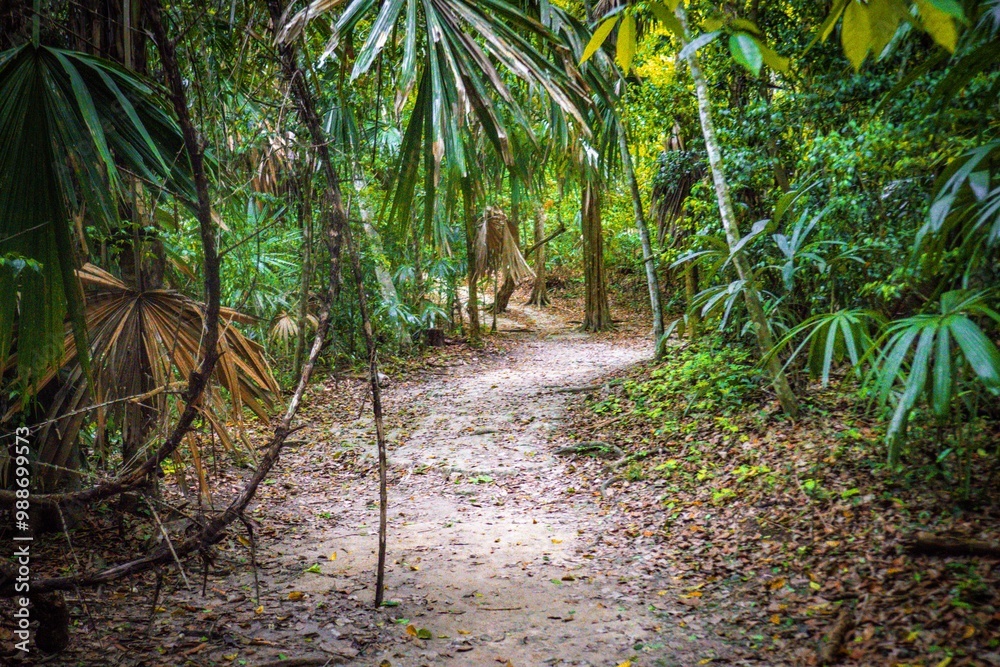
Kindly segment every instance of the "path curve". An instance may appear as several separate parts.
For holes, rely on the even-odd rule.
[[[385,392],[390,462],[388,563],[386,599],[399,604],[377,612],[355,613],[304,624],[321,648],[348,665],[492,665],[618,665],[644,648],[642,664],[685,664],[695,648],[677,627],[669,627],[648,596],[620,585],[621,570],[593,551],[601,535],[601,509],[590,494],[576,494],[565,477],[569,462],[550,453],[558,446],[567,401],[608,374],[649,358],[653,348],[647,341],[587,336],[550,313],[524,307],[513,314],[521,328],[526,323],[535,333],[504,356],[453,367],[422,381],[392,384]],[[373,596],[377,513],[372,475],[333,490],[310,485],[294,501],[310,510],[327,506],[339,518],[331,525],[309,527],[290,544],[265,549],[260,560],[275,560],[300,573],[282,584],[319,600],[335,594],[366,605]],[[346,446],[372,449],[368,416],[353,422],[334,424],[309,454],[325,460]],[[323,577],[300,569],[307,562],[319,562]],[[360,643],[373,645],[359,655],[349,647]]]

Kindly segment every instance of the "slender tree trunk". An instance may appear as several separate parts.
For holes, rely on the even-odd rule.
[[[643,262],[647,279],[653,325],[653,339],[658,343],[663,335],[664,330],[663,317],[660,299],[660,291],[655,259],[652,249],[651,240],[643,209],[641,196],[629,150],[624,127],[619,123],[619,146],[624,169],[631,193],[637,229],[640,237],[643,254]],[[658,345],[657,350],[661,349]]]
[[[338,264],[341,243],[346,243],[353,275],[358,291],[358,303],[368,358],[369,374],[379,462],[380,498],[380,524],[375,599],[376,608],[383,602],[387,528],[387,461],[379,380],[377,348],[372,327],[358,248],[354,242],[341,195],[338,176],[329,152],[328,140],[322,126],[304,73],[297,64],[294,49],[286,44],[279,47],[282,64],[301,121],[308,128],[313,144],[319,155],[327,181],[326,194],[329,222],[326,241],[332,265]],[[281,13],[280,0],[267,0],[274,30],[278,30]],[[331,277],[337,274],[331,268]]]
[[[545,262],[546,260],[545,243],[543,243],[545,222],[545,208],[539,203],[535,212],[534,225],[534,242],[536,246],[534,253],[534,263],[535,279],[529,303],[538,307],[549,305],[546,287]]]
[[[301,223],[303,235],[301,280],[298,315],[298,332],[294,354],[294,377],[300,377],[305,357],[305,345],[307,322],[309,293],[312,277],[312,212],[309,197],[310,189],[304,186],[309,175],[305,175],[298,194],[301,198],[300,208],[301,214]]]
[[[600,203],[596,184],[586,177],[581,188],[581,221],[583,244],[583,254],[585,289],[585,313],[582,329],[586,331],[598,331],[610,328],[612,324],[608,299],[607,287],[603,255],[603,242]]]
[[[708,86],[701,69],[697,53],[692,50],[687,59],[688,64],[697,94],[699,114],[722,222],[730,249],[734,249],[741,237],[739,232],[728,186],[723,169],[721,151],[715,133],[712,117]],[[739,278],[745,282],[743,292],[747,308],[755,333],[761,354],[766,355],[774,345],[754,275],[744,256],[741,252],[732,258]],[[798,412],[798,405],[777,356],[772,356],[768,364],[774,388],[785,413],[794,417]],[[683,5],[679,5],[676,14],[687,34],[686,14]]]
[[[469,341],[474,345],[479,344],[481,336],[479,317],[476,275],[476,259],[475,238],[476,234],[475,223],[475,205],[473,199],[472,187],[468,177],[462,177],[461,182],[465,219],[467,260],[468,266],[467,281],[468,287],[467,308],[469,316]]]
[[[691,306],[698,291],[698,270],[697,266],[693,264],[689,264],[684,272],[685,276],[685,296],[690,314],[688,324],[688,338],[693,341],[697,338],[700,321],[700,315],[697,309],[692,309]]]
[[[515,191],[517,184],[511,173],[510,179],[511,185],[511,206],[510,215],[507,221],[508,228],[514,239],[519,250],[521,249],[520,228],[519,230],[520,221],[518,201]],[[511,297],[516,289],[516,284],[512,277],[505,273],[503,282],[494,300],[494,313],[501,313],[506,312]]]

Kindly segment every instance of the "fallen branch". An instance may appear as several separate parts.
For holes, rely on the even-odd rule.
[[[554,454],[559,455],[578,455],[596,452],[602,458],[611,458],[618,459],[624,456],[624,452],[618,447],[602,441],[589,441],[578,444],[564,447],[555,450]]]
[[[124,577],[141,573],[158,566],[179,560],[196,551],[203,551],[223,538],[226,527],[243,514],[261,484],[277,461],[287,436],[295,430],[291,426],[311,377],[329,328],[332,306],[339,293],[339,263],[331,257],[328,289],[322,304],[318,324],[308,359],[304,365],[295,391],[280,422],[274,431],[258,467],[240,492],[223,512],[217,515],[196,534],[178,544],[162,545],[145,556],[98,571],[40,580],[32,583],[32,591],[40,593],[51,591],[73,589],[79,586],[94,586],[107,583]],[[155,41],[162,47],[169,44],[163,56],[165,70],[177,67],[173,54],[173,45],[167,41],[159,3],[153,2],[144,5],[149,17]],[[9,597],[14,594],[13,580],[4,569],[0,567],[0,597]],[[181,427],[180,422],[171,437],[175,436]],[[163,451],[165,444],[156,455]],[[194,408],[190,402],[187,407]]]
[[[818,655],[818,664],[822,666],[830,666],[838,663],[840,654],[848,634],[854,627],[854,617],[851,609],[844,607],[841,611],[836,621],[822,643]]]
[[[907,545],[908,550],[917,554],[933,556],[967,556],[993,558],[1000,558],[1000,544],[981,540],[959,538],[939,536],[924,532],[918,532],[915,536]]]
[[[591,385],[575,387],[559,387],[550,389],[548,393],[567,393],[571,394],[578,393],[582,393],[596,390],[601,388],[602,384],[597,384],[595,385]]]
[[[560,227],[552,233],[538,242],[525,249],[522,254],[525,257],[529,255],[535,250],[566,231],[566,227],[560,223]]]
[[[281,659],[264,663],[260,663],[257,667],[325,667],[326,665],[339,664],[346,661],[346,656],[338,655],[328,658],[324,657],[308,658],[301,658]]]

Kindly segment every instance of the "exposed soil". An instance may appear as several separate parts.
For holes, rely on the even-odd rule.
[[[16,664],[89,665],[266,665],[275,660],[300,665],[620,665],[691,665],[735,657],[719,640],[674,618],[688,611],[651,583],[648,567],[629,544],[603,534],[609,511],[600,507],[600,491],[576,492],[571,486],[572,464],[552,453],[565,442],[562,426],[568,401],[606,391],[601,378],[650,357],[653,345],[624,323],[615,334],[588,335],[577,332],[569,311],[558,306],[542,310],[517,306],[499,321],[500,334],[481,352],[457,345],[432,353],[415,373],[392,372],[384,393],[390,452],[387,607],[373,609],[378,514],[375,457],[370,416],[361,379],[331,378],[314,386],[299,421],[307,426],[295,434],[272,478],[260,491],[250,522],[256,527],[256,574],[250,564],[249,541],[238,525],[216,549],[205,580],[197,562],[186,563],[187,588],[174,567],[165,575],[162,592],[153,604],[156,578],[153,574],[109,588],[68,596],[75,631],[70,650],[40,662],[35,656],[11,658]],[[113,527],[90,521],[73,532],[80,567],[99,565],[134,547],[139,519],[120,526],[121,542],[107,539]],[[219,498],[236,482],[240,471],[222,470],[212,482]],[[53,556],[67,546],[52,539]],[[183,520],[167,528],[184,530]]]

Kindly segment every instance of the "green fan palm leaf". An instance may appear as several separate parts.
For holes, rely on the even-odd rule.
[[[159,108],[154,92],[131,73],[107,61],[72,51],[24,45],[0,55],[0,164],[0,258],[34,260],[38,271],[18,270],[16,261],[0,263],[0,324],[0,358],[6,358],[17,323],[18,375],[27,387],[33,387],[44,370],[60,360],[64,318],[68,316],[81,349],[87,349],[81,289],[74,273],[76,264],[70,214],[84,211],[91,222],[105,227],[117,223],[124,172],[153,187],[169,190],[193,201],[193,187],[186,164],[180,160],[182,140],[173,120]],[[81,358],[85,371],[89,360]]]

